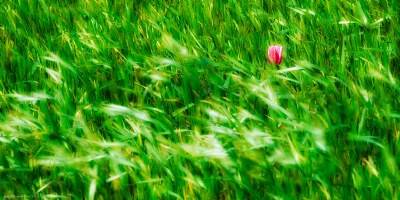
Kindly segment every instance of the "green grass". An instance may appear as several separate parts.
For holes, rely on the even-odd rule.
[[[400,140],[400,35],[400,3],[396,0],[273,1],[269,0],[227,1],[196,0],[114,1],[77,0],[61,1],[31,0],[5,0],[0,7],[0,196],[5,199],[24,194],[27,199],[35,196],[41,199],[59,198],[64,199],[397,199],[400,195]],[[280,66],[268,64],[266,53],[269,45],[280,44],[284,46],[284,59]]]

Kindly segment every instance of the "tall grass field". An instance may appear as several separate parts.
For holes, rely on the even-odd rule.
[[[216,199],[400,199],[400,0],[289,0],[285,1],[265,0],[157,0],[149,1],[131,0],[0,0],[0,199],[9,199]],[[268,48],[273,45],[283,46],[283,59],[279,65],[268,61]]]

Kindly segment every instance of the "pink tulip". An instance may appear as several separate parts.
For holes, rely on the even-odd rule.
[[[268,50],[268,61],[273,64],[279,65],[281,63],[282,59],[282,52],[283,48],[282,46],[274,45],[272,46],[270,46]]]

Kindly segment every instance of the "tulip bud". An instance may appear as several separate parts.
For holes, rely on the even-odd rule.
[[[281,63],[282,59],[282,54],[283,48],[282,46],[274,45],[272,46],[270,46],[268,50],[268,61],[273,64],[279,65]]]

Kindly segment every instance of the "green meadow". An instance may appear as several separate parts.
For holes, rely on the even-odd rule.
[[[0,199],[282,199],[399,199],[400,193],[400,2],[396,0],[294,0],[283,1],[263,0],[197,0],[118,1],[114,0],[2,0],[0,7]],[[268,47],[272,45],[283,45],[283,61],[279,66],[268,62]]]

